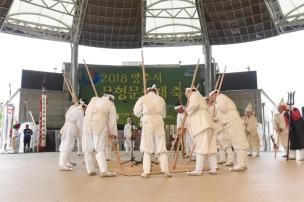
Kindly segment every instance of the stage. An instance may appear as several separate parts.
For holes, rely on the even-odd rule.
[[[71,156],[72,161],[78,163],[73,172],[63,172],[58,170],[58,157],[59,153],[48,153],[8,154],[0,155],[0,201],[19,202],[34,202],[62,201],[79,202],[83,201],[122,202],[132,201],[133,202],[157,202],[161,201],[188,202],[204,201],[209,202],[275,202],[300,201],[304,199],[304,192],[301,191],[304,186],[304,162],[296,161],[291,161],[287,162],[281,157],[282,153],[278,154],[278,158],[274,160],[274,153],[262,153],[260,158],[253,157],[249,157],[249,166],[247,172],[239,173],[229,172],[227,167],[221,166],[216,176],[210,175],[205,171],[203,175],[199,177],[187,176],[185,172],[173,173],[173,178],[166,178],[161,174],[153,175],[147,179],[136,176],[131,176],[119,175],[114,178],[103,178],[98,175],[89,177],[85,171],[82,158],[73,153]],[[194,164],[185,166],[183,161],[181,159],[177,165],[177,170],[192,169]],[[117,170],[115,159],[109,167]],[[126,160],[130,158],[121,152],[121,159]],[[141,172],[141,165],[131,171]],[[130,171],[129,165],[124,165],[125,169]],[[157,173],[157,166],[151,169]]]

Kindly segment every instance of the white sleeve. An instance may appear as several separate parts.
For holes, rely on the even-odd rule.
[[[108,118],[108,127],[110,134],[117,136],[118,135],[117,128],[117,120],[116,109],[114,105],[114,103],[111,107]]]
[[[163,109],[162,110],[162,115],[161,113],[162,117],[162,118],[166,118],[166,104],[164,100],[162,100],[163,107],[162,105]]]
[[[256,118],[253,118],[252,116],[251,120],[248,121],[247,130],[252,133],[252,132],[256,131],[257,127],[257,122]]]
[[[127,133],[127,124],[125,124],[124,127],[124,137],[126,137]]]
[[[142,98],[139,98],[135,104],[134,108],[133,109],[134,115],[137,117],[141,117],[143,112],[143,102]]]
[[[80,134],[78,135],[81,135],[83,124],[84,117],[84,113],[82,109],[81,108],[78,110],[77,117],[77,126],[79,130]]]
[[[186,109],[187,114],[190,115],[196,111],[199,107],[199,103],[197,99],[196,100],[197,96],[196,95],[192,95],[191,97],[190,95],[189,102],[189,103]]]
[[[217,110],[223,113],[226,113],[228,110],[228,104],[225,99],[222,99],[225,97],[218,96],[218,99],[216,99],[216,103],[215,106]]]

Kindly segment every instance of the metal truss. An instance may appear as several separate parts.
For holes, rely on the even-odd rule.
[[[77,0],[76,4],[75,5],[75,16],[74,16],[72,25],[70,35],[71,39],[71,43],[76,43],[78,44],[81,32],[81,30],[83,23],[85,15],[86,8],[88,3],[88,0]]]
[[[2,31],[8,33],[17,35],[21,35],[29,37],[45,39],[50,40],[70,42],[71,38],[71,34],[72,26],[65,23],[60,19],[58,19],[49,15],[44,15],[43,11],[40,13],[28,12],[8,13],[5,20],[3,24]],[[74,20],[75,16],[76,10],[75,0],[20,0],[21,2],[45,9],[50,11],[59,13],[64,15],[71,16]],[[31,22],[22,19],[27,15],[36,16],[48,19],[58,24],[57,26],[36,22]]]
[[[304,29],[304,12],[300,13],[299,14],[298,10],[304,7],[304,3],[297,6],[284,15],[281,8],[279,3],[278,0],[264,0],[269,12],[276,27],[279,33],[286,33],[295,31],[302,30]]]
[[[76,0],[37,0],[20,0],[20,1],[37,6],[43,8],[57,12],[68,15],[73,16],[74,16],[74,12],[75,8]]]
[[[144,46],[151,47],[153,47],[158,46],[156,47],[163,46],[181,46],[196,45],[201,44],[202,39],[201,36],[201,32],[192,32],[194,33],[190,33],[166,34],[150,34],[149,37],[146,37],[144,42]]]
[[[196,11],[197,11],[196,6],[189,6],[191,7],[176,8],[172,8],[154,9],[148,9],[146,12],[146,17],[164,18],[184,19],[197,19],[198,21],[198,17],[195,17]],[[186,17],[182,16],[180,16],[183,10],[187,15]],[[177,11],[176,14],[173,15],[170,11],[175,10]],[[188,10],[193,9],[194,9],[194,13],[192,10],[192,13]],[[154,12],[157,12],[157,14],[152,13]]]
[[[145,14],[146,19],[150,18],[154,20],[155,26],[150,29],[145,31],[143,42],[145,46],[166,46],[196,45],[201,44],[202,39],[201,38],[201,27],[192,25],[191,24],[183,23],[183,20],[199,20],[199,17],[197,15],[197,8],[194,1],[190,0],[178,0],[188,4],[187,6],[181,7],[173,7],[159,8],[155,8],[156,6],[165,2],[169,3],[173,0],[160,0],[152,3],[148,5],[144,8]],[[175,26],[181,27],[190,28],[195,31],[184,32],[168,33],[158,32],[159,30],[166,27],[177,27]],[[172,23],[168,23],[160,25],[156,25],[155,19],[173,19]]]
[[[70,36],[69,35],[69,29],[70,28],[47,25],[38,23],[30,22],[18,19],[8,17],[6,20],[2,30],[4,32],[12,34],[19,35],[36,38],[37,38],[60,41],[69,41]]]

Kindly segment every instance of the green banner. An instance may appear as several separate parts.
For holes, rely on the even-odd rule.
[[[133,107],[138,98],[143,95],[142,72],[141,68],[137,66],[115,66],[93,65],[88,65],[89,69],[91,75],[99,96],[107,92],[112,92],[115,96],[115,104],[119,117],[118,124],[124,124],[129,114],[133,114]],[[184,91],[186,87],[189,87],[192,81],[192,77],[195,67],[194,65],[184,66],[177,66],[175,67],[151,67],[153,66],[146,67],[147,87],[152,86],[152,84],[156,84],[160,95],[165,99],[167,106],[167,116],[165,120],[166,124],[175,124],[176,118],[176,113],[174,109],[175,104],[178,103],[180,95],[184,104],[186,103],[186,99],[184,95]],[[79,72],[79,82],[80,88],[79,97],[87,99],[89,101],[94,94],[86,70],[83,65],[80,65]],[[196,81],[201,81],[200,78],[200,72],[199,70]],[[200,89],[202,89],[202,84],[200,84]],[[135,120],[138,124],[138,119]],[[197,86],[198,82],[195,83]]]

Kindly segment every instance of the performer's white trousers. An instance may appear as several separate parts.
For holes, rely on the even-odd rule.
[[[296,158],[296,150],[290,150],[289,153],[289,158]],[[299,150],[300,152],[300,160],[303,160],[304,158],[304,149]]]
[[[107,170],[106,156],[104,151],[100,151],[96,153],[96,158],[99,168],[100,172],[106,172]],[[93,172],[95,169],[95,160],[94,153],[92,152],[88,153],[85,153],[84,156],[87,172]]]
[[[240,150],[235,150],[236,154],[236,165],[233,167],[238,168],[242,168],[247,167],[247,158],[246,149],[238,149]]]
[[[231,147],[229,147],[225,149],[220,149],[219,152],[219,162],[222,162],[233,163],[233,160],[234,154]],[[227,153],[227,161],[226,158],[226,151]]]
[[[227,153],[227,163],[233,163],[234,152],[233,152],[231,147],[229,147],[226,149]]]
[[[86,166],[87,172],[91,172],[95,171],[95,164],[94,149],[97,153],[96,154],[96,160],[98,164],[100,172],[104,172],[107,171],[106,157],[107,137],[107,133],[108,135],[106,128],[104,128],[100,133],[99,135],[85,134],[83,134],[82,139],[82,147],[84,154],[84,158]]]
[[[66,167],[67,163],[68,163],[68,159],[69,155],[70,152],[65,151],[61,151],[59,155],[59,167]]]
[[[216,153],[212,154],[201,154],[197,153],[196,156],[196,164],[195,171],[202,171],[203,169],[205,158],[208,157],[210,171],[215,172],[217,167],[217,164]]]
[[[108,141],[106,148],[106,159],[112,159],[112,143],[111,145]]]
[[[124,145],[126,153],[129,153],[131,150],[133,145],[133,150],[135,145],[134,143],[136,142],[134,142],[130,139],[126,139],[124,143]]]
[[[82,150],[81,145],[82,143],[81,136],[77,136],[76,140],[77,148],[77,153],[78,155],[82,154]]]
[[[72,130],[67,130],[67,131],[64,135],[63,133],[63,137],[62,137],[59,149],[60,152],[59,157],[59,166],[61,167],[65,167],[68,162],[69,155],[72,151],[73,150],[76,138],[77,137],[69,133],[67,133],[71,131]]]
[[[169,172],[168,163],[168,157],[166,152],[164,152],[159,154],[159,160],[161,171],[162,172]],[[150,173],[151,163],[151,158],[152,154],[145,152],[144,151],[143,162],[143,171],[145,174],[149,174]]]
[[[296,158],[296,150],[290,150],[289,153],[289,158]]]
[[[226,162],[226,153],[225,149],[219,149],[219,162]]]
[[[304,158],[304,149],[301,149],[300,152],[300,160],[303,160]]]

